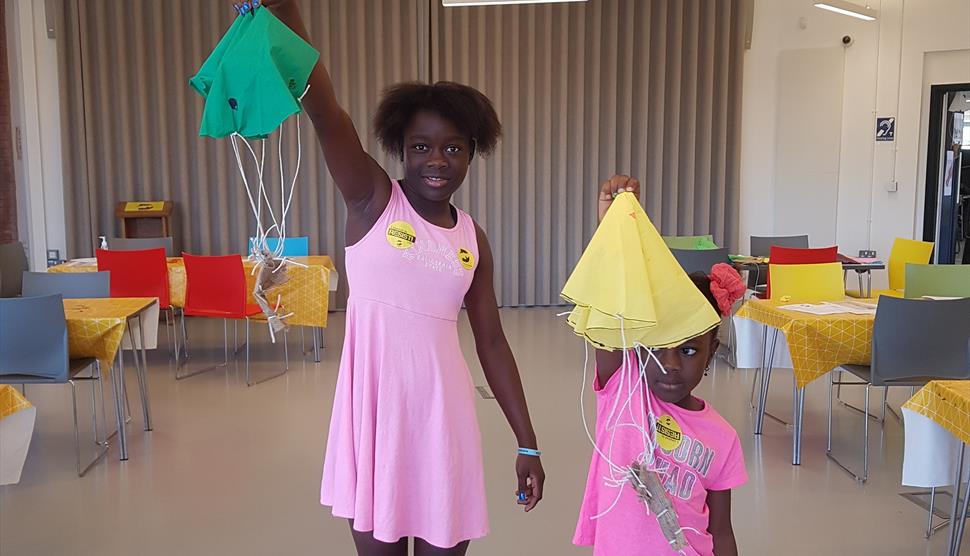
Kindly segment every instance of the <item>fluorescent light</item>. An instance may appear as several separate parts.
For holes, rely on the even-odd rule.
[[[573,2],[585,2],[588,0],[442,0],[442,5],[445,7],[483,6],[523,4],[556,3]]]
[[[864,7],[844,0],[827,0],[813,4],[816,7],[840,14],[868,21],[874,21],[877,15],[877,11],[868,7]]]

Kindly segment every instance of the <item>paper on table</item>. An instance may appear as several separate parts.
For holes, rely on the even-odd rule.
[[[825,302],[817,304],[795,304],[778,307],[782,309],[795,311],[817,315],[850,314],[864,315],[875,314],[876,306],[872,304],[854,301],[846,301],[842,302]]]
[[[70,266],[82,266],[86,265],[97,264],[97,259],[93,257],[89,258],[79,258],[70,260],[66,264]]]
[[[962,299],[961,297],[947,296],[934,296],[926,295],[921,297],[922,299],[931,300],[949,300]]]

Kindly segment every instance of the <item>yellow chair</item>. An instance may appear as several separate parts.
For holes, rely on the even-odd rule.
[[[771,287],[771,300],[795,303],[816,303],[824,301],[839,301],[845,299],[844,277],[841,263],[833,263],[807,264],[790,264],[770,265]]]
[[[872,297],[876,298],[882,295],[897,297],[904,297],[906,274],[906,265],[910,263],[917,264],[925,264],[929,263],[934,246],[934,242],[929,242],[900,238],[896,238],[891,249],[888,264],[888,271],[889,289],[872,291]],[[862,297],[858,291],[848,291],[848,295],[855,297]]]

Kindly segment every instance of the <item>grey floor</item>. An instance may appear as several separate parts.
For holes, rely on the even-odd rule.
[[[155,423],[154,432],[142,432],[134,376],[128,378],[134,418],[129,427],[130,461],[118,462],[116,449],[83,479],[74,474],[69,389],[65,386],[28,387],[28,396],[38,408],[37,424],[21,483],[0,488],[0,555],[218,555],[354,555],[347,525],[318,504],[320,476],[342,336],[343,315],[334,314],[321,364],[299,357],[299,332],[290,336],[291,370],[286,376],[250,388],[244,384],[241,365],[176,382],[164,349],[151,355],[150,384]],[[733,521],[742,555],[937,555],[945,552],[946,530],[924,540],[926,512],[900,497],[902,426],[890,418],[881,436],[877,426],[872,444],[875,454],[870,481],[862,487],[825,457],[825,388],[821,381],[808,387],[803,465],[791,467],[791,432],[770,419],[761,438],[754,438],[748,396],[752,372],[719,364],[698,391],[740,431],[751,481],[734,493]],[[589,555],[591,551],[570,544],[591,450],[581,425],[579,403],[584,347],[548,309],[508,309],[501,315],[521,369],[548,476],[545,499],[535,512],[525,515],[514,505],[513,438],[494,400],[477,401],[483,437],[492,534],[471,546],[470,555]],[[190,319],[194,363],[221,360],[221,323]],[[841,408],[837,413],[837,449],[851,457],[860,445],[862,416]],[[775,372],[769,407],[779,416],[790,413],[791,372]],[[258,372],[272,372],[283,358],[278,346],[270,346],[260,330],[255,356]],[[483,383],[465,321],[461,333],[477,384]]]

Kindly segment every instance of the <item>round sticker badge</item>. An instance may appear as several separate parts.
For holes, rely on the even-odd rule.
[[[473,254],[469,250],[462,248],[460,248],[457,253],[459,261],[463,268],[467,270],[473,270],[475,263],[475,259]]]
[[[403,250],[412,248],[416,240],[415,230],[407,221],[394,221],[388,228],[386,232],[386,238],[389,244],[394,248]]]
[[[672,452],[678,448],[682,442],[683,436],[682,431],[678,423],[669,415],[664,415],[656,422],[656,427],[657,441],[660,447],[666,452]]]

